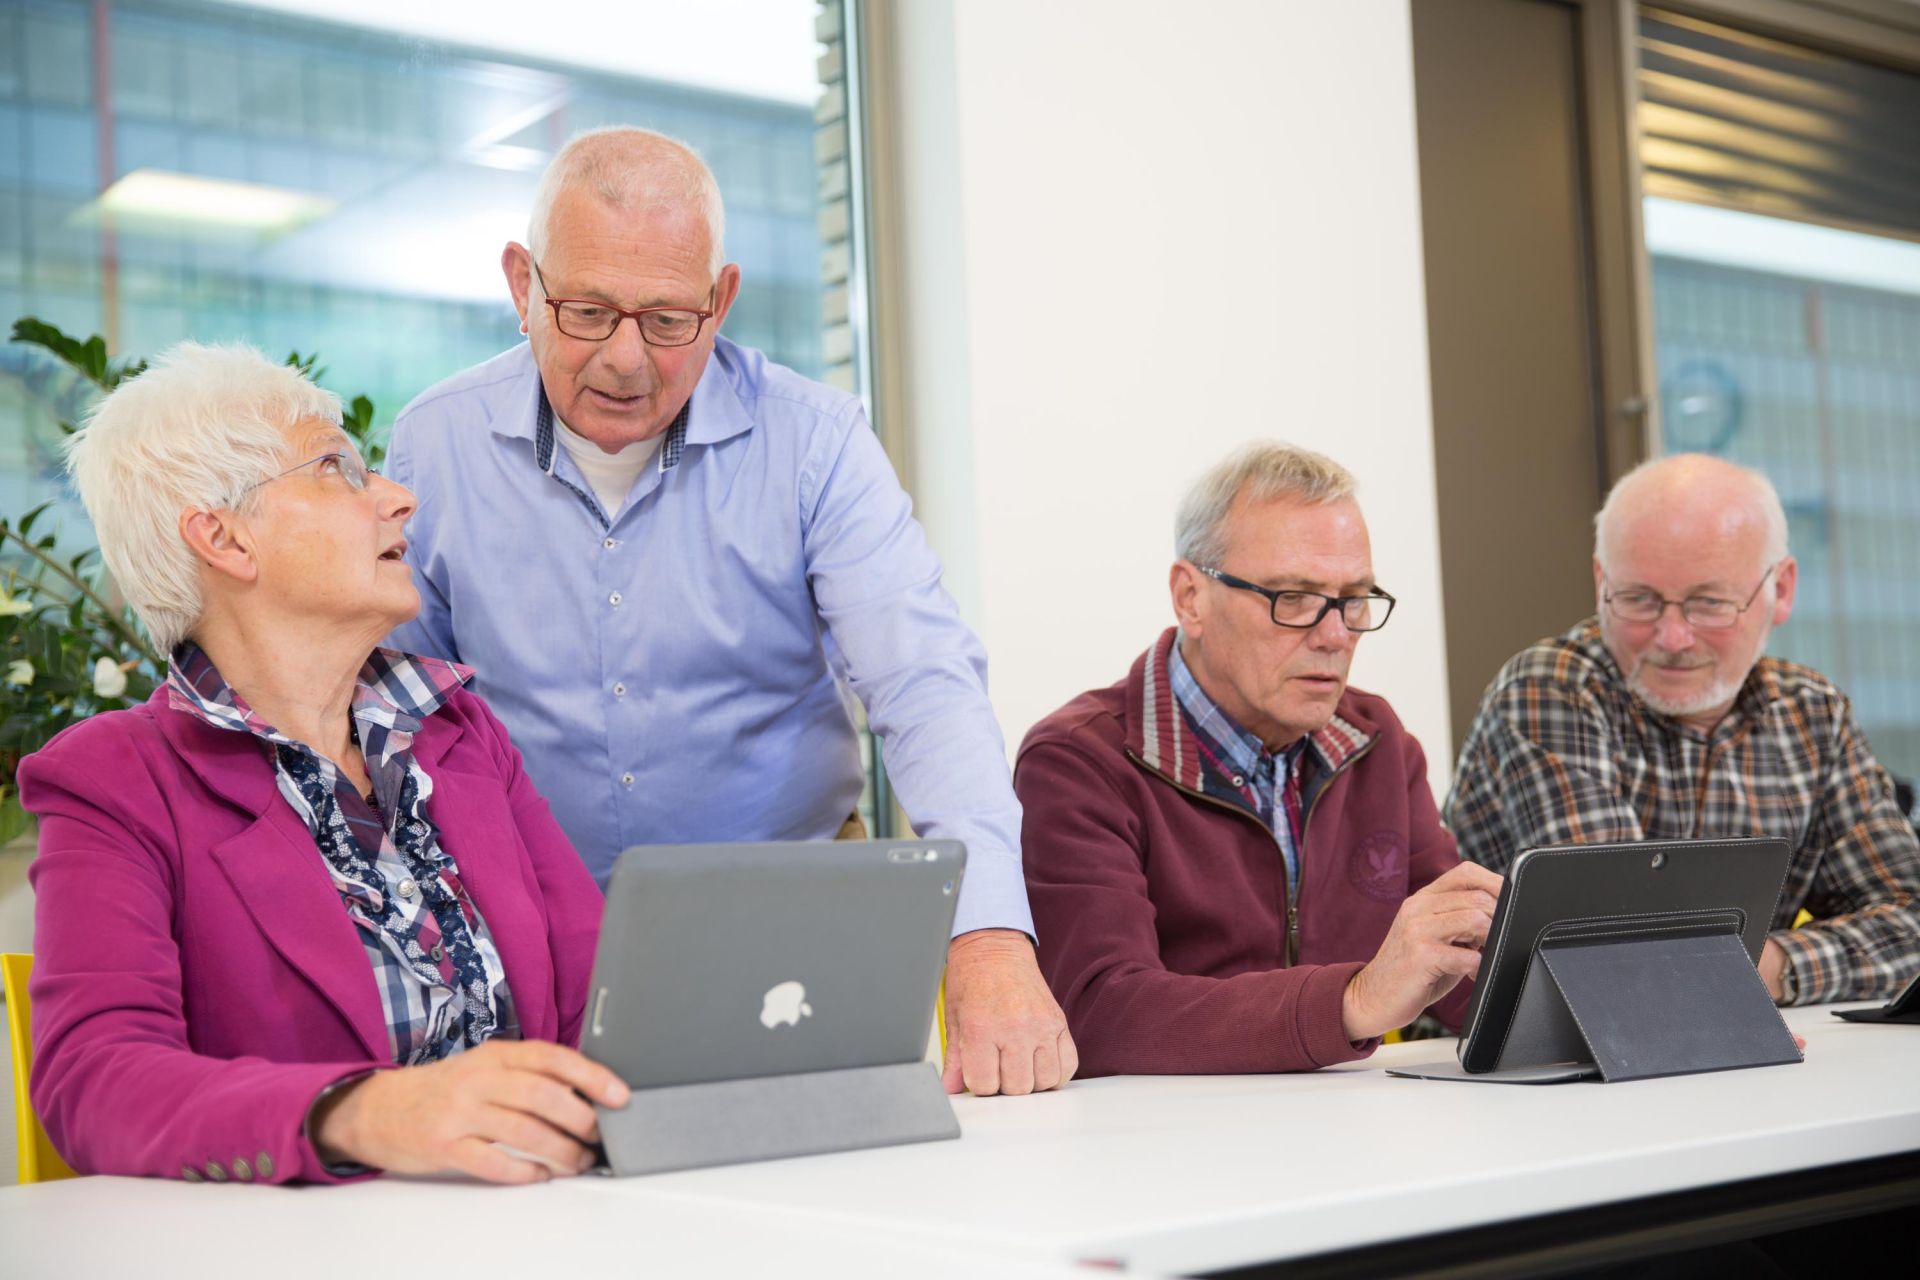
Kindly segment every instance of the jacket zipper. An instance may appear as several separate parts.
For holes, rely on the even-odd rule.
[[[1299,950],[1298,908],[1293,895],[1286,887],[1284,871],[1285,849],[1274,831],[1243,809],[1183,785],[1127,748],[1124,754],[1137,765],[1160,778],[1175,789],[1198,800],[1253,822],[1274,842],[1283,864],[1282,884],[1287,926],[1285,965],[1290,968],[1297,963]],[[1321,799],[1332,785],[1358,760],[1369,752],[1377,739],[1369,739],[1348,756],[1328,777],[1318,790],[1303,815],[1300,840],[1301,874],[1304,878],[1304,850],[1309,822]]]

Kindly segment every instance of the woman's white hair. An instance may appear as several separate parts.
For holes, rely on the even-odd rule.
[[[1225,551],[1225,520],[1235,500],[1244,489],[1252,502],[1264,502],[1288,497],[1307,504],[1320,504],[1353,496],[1356,480],[1344,467],[1325,455],[1284,442],[1264,441],[1243,446],[1203,474],[1186,493],[1178,508],[1175,526],[1175,557],[1206,567],[1217,567]]]
[[[200,561],[179,532],[180,517],[185,511],[247,506],[257,498],[245,491],[285,467],[289,428],[303,417],[341,421],[340,400],[298,372],[245,345],[214,346],[183,342],[158,354],[147,370],[116,388],[93,407],[83,428],[66,442],[67,466],[97,534],[104,564],[162,652],[168,653],[191,633],[201,614]]]
[[[704,216],[710,236],[709,273],[717,277],[726,261],[724,250],[725,214],[719,187],[709,168],[692,148],[659,132],[631,126],[611,126],[578,133],[554,156],[536,188],[528,229],[528,247],[536,262],[542,258],[549,239],[552,208],[562,190],[583,188],[613,209],[646,213],[659,210],[695,210]]]

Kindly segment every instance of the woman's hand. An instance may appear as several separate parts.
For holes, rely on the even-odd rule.
[[[314,1146],[328,1163],[356,1163],[397,1173],[418,1174],[457,1171],[491,1182],[526,1183],[548,1180],[554,1170],[572,1175],[592,1166],[599,1128],[588,1098],[614,1108],[625,1105],[630,1091],[611,1071],[569,1048],[546,1042],[495,1039],[436,1063],[374,1073],[325,1100],[310,1122]],[[510,1153],[493,1144],[504,1144],[535,1159]]]

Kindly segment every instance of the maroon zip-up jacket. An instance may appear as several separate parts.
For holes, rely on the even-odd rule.
[[[1351,1042],[1342,1029],[1343,989],[1382,944],[1402,900],[1460,862],[1429,790],[1423,751],[1382,698],[1349,688],[1313,744],[1330,770],[1316,782],[1306,815],[1296,918],[1291,940],[1284,861],[1277,840],[1255,814],[1206,793],[1205,766],[1166,676],[1175,630],[1169,629],[1119,684],[1082,694],[1034,727],[1020,749],[1013,780],[1024,809],[1023,856],[1043,972],[1065,1012],[1080,1055],[1080,1075],[1303,1071],[1366,1056],[1378,1041]],[[1456,1025],[1470,988],[1464,982],[1432,1011]]]

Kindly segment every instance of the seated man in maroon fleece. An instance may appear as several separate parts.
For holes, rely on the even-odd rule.
[[[1394,600],[1378,588],[1352,476],[1330,459],[1286,444],[1250,445],[1203,476],[1180,506],[1170,587],[1177,620],[1116,685],[1082,694],[1036,726],[1022,744],[1014,779],[1024,814],[1025,871],[1039,938],[1039,960],[1081,1052],[1081,1074],[1301,1071],[1368,1056],[1382,1035],[1429,1009],[1456,1024],[1490,924],[1501,878],[1460,858],[1430,795],[1423,752],[1384,700],[1345,685],[1359,634],[1385,624]]]

